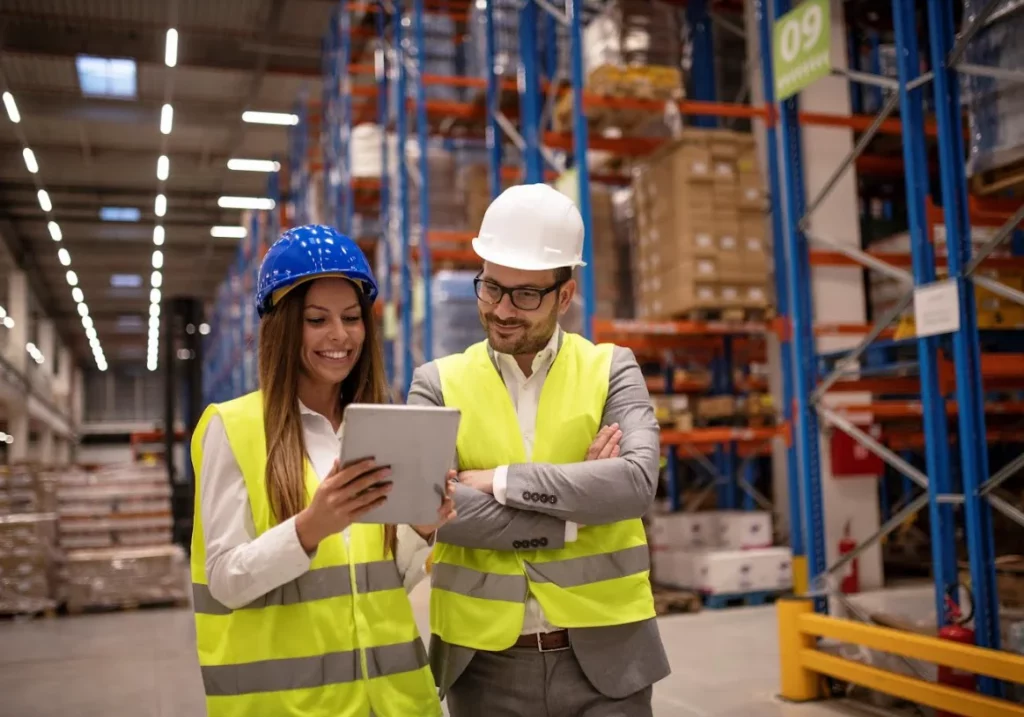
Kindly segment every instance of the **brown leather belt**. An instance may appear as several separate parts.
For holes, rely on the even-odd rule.
[[[520,636],[514,645],[515,647],[530,648],[535,649],[541,652],[556,651],[569,649],[570,643],[568,630],[563,629],[552,632],[544,633],[529,634]]]

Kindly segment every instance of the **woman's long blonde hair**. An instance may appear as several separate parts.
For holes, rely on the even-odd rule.
[[[258,364],[259,384],[262,392],[267,453],[265,483],[273,515],[279,523],[293,517],[306,507],[308,499],[305,483],[305,447],[297,398],[300,373],[302,369],[303,319],[305,297],[312,283],[307,282],[289,292],[261,321],[258,348]],[[365,331],[364,343],[357,364],[342,384],[338,399],[342,410],[351,403],[388,403],[388,388],[383,363],[383,357],[371,304],[357,287]],[[389,550],[394,554],[396,531],[394,526],[387,525],[384,532],[385,555]]]

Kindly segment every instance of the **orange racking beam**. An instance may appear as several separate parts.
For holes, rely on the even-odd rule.
[[[689,431],[661,430],[661,446],[688,444],[698,446],[714,446],[732,442],[743,443],[763,442],[785,434],[785,428],[781,426],[762,428],[714,428],[696,429]]]
[[[862,264],[840,252],[824,250],[810,250],[810,265],[815,266],[837,266],[867,268]],[[998,268],[1015,271],[1024,271],[1024,257],[1000,257],[989,257],[984,261],[984,266],[992,268]],[[883,252],[867,252],[873,257],[897,267],[908,268],[912,267],[912,258],[910,254]],[[936,264],[945,264],[945,257],[936,256]]]

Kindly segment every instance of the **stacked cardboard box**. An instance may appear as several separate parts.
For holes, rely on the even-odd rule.
[[[653,516],[648,538],[651,549],[654,582],[672,587],[695,590],[708,595],[725,595],[765,591],[769,592],[784,591],[792,587],[792,557],[789,548],[773,546],[772,522],[770,514],[757,511],[704,511],[706,512],[657,514]]]
[[[638,241],[637,314],[639,318],[669,318],[696,312],[759,311],[768,307],[768,263],[766,258],[765,193],[750,136],[729,131],[687,130],[680,139],[658,152],[636,170],[633,184]]]
[[[69,553],[62,569],[62,597],[71,613],[94,607],[112,607],[159,603],[185,603],[188,599],[187,563],[183,550],[175,545],[145,547],[78,550]]]
[[[7,467],[0,467],[0,515],[38,513],[53,513],[56,509],[56,481],[52,473],[44,472],[29,464],[20,464]]]
[[[173,522],[170,501],[171,490],[164,466],[146,467],[131,465],[111,468],[101,472],[68,471],[61,476],[58,491],[61,547],[67,551],[123,546],[164,545],[171,543]]]
[[[14,515],[0,516],[0,614],[34,613],[54,608],[57,604],[54,598],[54,579],[58,556],[56,542],[56,515],[52,513],[28,513]]]

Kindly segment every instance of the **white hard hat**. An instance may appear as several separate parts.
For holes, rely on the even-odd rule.
[[[494,200],[485,213],[478,235],[472,242],[473,249],[484,261],[511,268],[523,270],[545,270],[566,267],[583,266],[582,253],[584,238],[584,225],[580,212],[570,198],[546,184],[530,184],[510,187]]]

